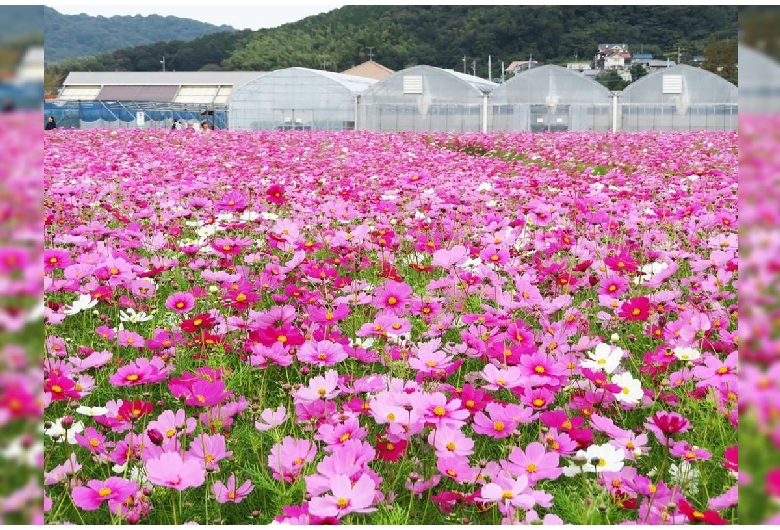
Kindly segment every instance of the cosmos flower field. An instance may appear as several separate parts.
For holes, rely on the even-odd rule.
[[[249,524],[621,524],[737,523],[737,303],[738,265],[737,133],[394,134],[305,132],[63,131],[45,137],[45,359],[44,364],[45,510],[48,523]]]

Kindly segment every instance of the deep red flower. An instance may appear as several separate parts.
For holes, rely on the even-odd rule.
[[[724,519],[715,511],[711,510],[707,510],[703,512],[695,509],[684,499],[679,499],[677,503],[680,511],[687,516],[690,522],[700,522],[711,525],[724,525],[728,524],[728,520]]]
[[[135,400],[131,401],[123,401],[122,405],[118,408],[117,418],[126,421],[135,421],[147,414],[151,413],[154,407],[153,403],[140,400]]]
[[[404,452],[408,443],[402,439],[396,442],[391,442],[386,439],[382,441],[378,441],[376,445],[379,459],[387,461],[396,462]],[[381,439],[380,435],[377,435],[377,440]]]
[[[181,326],[182,331],[189,333],[194,333],[200,330],[207,330],[214,326],[216,322],[212,316],[208,314],[199,314],[190,319],[182,321]]]
[[[665,411],[657,411],[652,418],[653,423],[665,434],[676,434],[685,430],[689,427],[689,422],[687,419],[676,413],[669,413]]]
[[[70,378],[59,376],[53,376],[45,381],[44,391],[50,393],[53,400],[59,400],[78,399],[81,397],[79,393],[75,388],[75,384]]]
[[[729,470],[737,472],[738,470],[738,445],[733,445],[725,450],[724,455],[725,459],[724,466]]]
[[[643,321],[648,319],[650,315],[650,300],[646,297],[636,297],[627,302],[623,303],[618,313],[619,316],[629,321]]]
[[[266,198],[268,202],[279,205],[283,204],[287,200],[284,194],[285,188],[278,184],[272,184],[266,191]]]

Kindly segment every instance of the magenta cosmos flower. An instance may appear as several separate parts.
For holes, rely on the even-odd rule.
[[[198,460],[194,459],[183,460],[179,453],[162,453],[159,457],[146,461],[147,476],[150,483],[157,485],[175,489],[180,491],[192,487],[197,487],[201,485],[205,482],[206,472],[202,465]]]
[[[101,505],[103,501],[113,501],[120,504],[138,491],[138,485],[134,482],[118,477],[110,477],[104,481],[96,480],[92,480],[88,482],[87,486],[80,486],[73,489],[72,496],[75,505],[79,508],[89,511],[97,510]]]
[[[413,290],[409,285],[391,280],[388,280],[384,285],[376,290],[373,302],[376,306],[384,309],[388,312],[400,317],[405,311],[405,305],[407,301],[412,294]]]
[[[195,298],[191,293],[185,292],[177,292],[168,296],[165,304],[166,308],[183,314],[188,312],[194,308],[195,304]]]
[[[321,517],[334,517],[341,519],[346,515],[354,512],[365,513],[376,511],[376,508],[372,508],[376,494],[376,485],[368,475],[363,474],[353,486],[350,478],[345,475],[336,475],[330,479],[330,488],[333,495],[313,498],[309,505],[309,513]]]

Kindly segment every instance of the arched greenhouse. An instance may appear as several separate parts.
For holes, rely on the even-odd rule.
[[[775,113],[780,111],[780,64],[772,58],[740,43],[738,52],[739,74],[740,110],[747,113]]]
[[[356,97],[376,81],[372,79],[306,68],[292,67],[264,74],[236,89],[231,96],[229,114],[229,128],[235,130],[347,130],[355,128],[358,101]]]
[[[449,132],[480,131],[487,126],[487,96],[498,84],[474,76],[430,66],[419,65],[399,71],[377,82],[361,95],[359,128],[371,131],[430,131]]]
[[[577,71],[553,65],[545,65],[524,71],[502,84],[491,94],[492,122],[492,131],[534,131],[538,132],[553,131],[612,131],[612,119],[613,105],[611,92],[602,85]]]
[[[667,131],[715,130],[733,130],[737,129],[738,107],[738,88],[719,76],[706,70],[686,65],[677,65],[648,75],[629,85],[620,95],[621,131],[644,131],[648,130]]]

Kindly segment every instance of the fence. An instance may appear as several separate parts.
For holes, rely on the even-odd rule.
[[[305,130],[349,130],[354,129],[384,132],[408,131],[415,132],[480,132],[486,123],[488,131],[521,131],[544,132],[571,131],[611,131],[613,122],[613,108],[606,105],[572,105],[560,104],[555,106],[520,104],[435,104],[421,110],[417,104],[364,104],[358,98],[357,107],[349,108],[350,120],[345,120],[346,110],[309,109],[303,108],[271,109],[264,120],[253,122],[249,119],[250,111],[231,111],[244,116],[244,122],[251,123],[250,129]],[[197,124],[207,120],[212,128],[229,129],[229,111],[227,106],[209,107],[146,103],[108,102],[47,102],[44,106],[44,120],[53,115],[59,128],[171,128],[175,120]],[[625,132],[654,131],[737,130],[738,104],[690,105],[682,108],[678,105],[617,103],[617,130]],[[143,113],[143,120],[139,122],[137,113]]]
[[[207,121],[212,128],[221,129],[227,128],[228,119],[226,106],[203,106],[130,102],[83,102],[79,101],[59,102],[47,101],[44,105],[44,121],[53,116],[59,128],[89,129],[94,128],[171,128],[176,120],[189,123],[199,128],[200,122]]]

